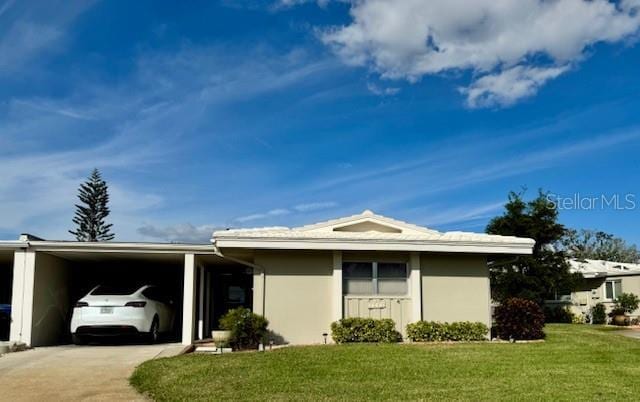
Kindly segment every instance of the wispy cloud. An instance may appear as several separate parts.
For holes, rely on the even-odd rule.
[[[150,238],[156,241],[189,243],[202,244],[208,244],[214,231],[221,229],[221,227],[216,225],[200,225],[198,226],[188,223],[161,227],[151,224],[146,224],[137,229],[137,233],[146,238]]]
[[[314,202],[298,204],[291,207],[283,208],[276,208],[265,212],[252,214],[239,217],[234,219],[238,223],[244,223],[288,215],[295,213],[306,213],[319,211],[334,208],[339,205],[337,202],[329,201],[327,202]]]
[[[273,209],[263,213],[257,213],[239,217],[234,220],[240,223],[244,223],[274,217],[291,214],[290,210],[282,208],[276,208],[278,209]]]
[[[54,46],[64,38],[67,26],[83,12],[93,5],[94,1],[66,1],[58,4],[53,2],[28,3],[16,3],[10,0],[0,6],[0,56],[0,73],[5,72],[21,71],[27,63],[44,52],[52,51]],[[13,18],[8,20],[9,13]]]
[[[280,54],[256,48],[251,64],[225,47],[199,47],[186,45],[177,52],[168,53],[152,52],[142,53],[136,63],[136,68],[129,78],[114,85],[107,82],[87,82],[85,78],[71,75],[66,79],[81,82],[69,95],[61,98],[47,97],[17,98],[9,100],[5,117],[0,123],[0,168],[5,173],[0,178],[0,228],[4,231],[34,231],[46,236],[67,238],[66,229],[70,220],[77,186],[94,166],[104,170],[112,189],[112,217],[118,239],[130,239],[140,235],[139,228],[149,212],[161,208],[166,197],[161,188],[137,189],[127,172],[137,169],[163,168],[177,160],[202,137],[202,124],[208,124],[211,108],[251,100],[309,80],[332,66],[296,52]],[[277,216],[290,212],[282,209],[274,209],[267,214]],[[254,216],[239,221],[250,221],[259,218]],[[206,135],[219,134],[214,130]]]
[[[299,204],[293,207],[293,209],[299,212],[308,212],[322,210],[336,207],[339,204],[336,202],[331,201],[327,202],[313,202],[309,203]]]
[[[374,83],[369,82],[368,84],[367,82],[367,89],[373,94],[379,96],[389,96],[396,95],[400,92],[400,88],[396,87],[382,87]]]
[[[493,216],[502,209],[504,205],[504,201],[498,201],[480,205],[471,205],[457,206],[452,208],[441,205],[430,208],[422,208],[418,211],[412,211],[412,213],[418,212],[423,216],[422,221],[427,226],[447,225],[454,223],[463,223],[485,219]]]

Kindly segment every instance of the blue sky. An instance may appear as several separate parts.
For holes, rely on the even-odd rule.
[[[180,7],[169,2],[24,2],[0,0],[0,172],[0,238],[14,238],[23,231],[49,238],[68,239],[77,185],[97,166],[112,188],[112,220],[118,240],[175,241],[205,241],[213,228],[304,224],[369,210],[441,230],[483,231],[488,220],[500,212],[508,192],[525,186],[532,197],[539,187],[565,197],[638,194],[640,111],[640,48],[637,44],[640,15],[636,0],[543,2],[526,0],[511,5],[490,1],[464,2],[365,0],[359,2],[302,0],[191,2]],[[600,229],[640,243],[640,193],[634,210],[563,210],[560,218],[568,227]]]

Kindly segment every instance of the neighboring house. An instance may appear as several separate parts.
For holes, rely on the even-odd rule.
[[[618,296],[622,293],[632,293],[640,296],[640,264],[622,263],[598,260],[577,260],[573,259],[569,261],[571,272],[580,272],[586,280],[584,286],[568,295],[563,295],[552,301],[546,301],[550,305],[564,305],[569,306],[572,312],[579,315],[588,316],[592,307],[599,303],[604,303],[608,313],[612,309]],[[632,317],[640,315],[640,309],[632,313]]]
[[[460,232],[439,232],[365,211],[360,214],[296,228],[237,229],[214,232],[211,244],[201,245],[150,243],[87,243],[43,240],[23,235],[20,241],[0,243],[0,264],[13,271],[11,340],[35,346],[56,344],[66,341],[71,306],[88,289],[105,280],[151,282],[163,285],[172,293],[179,313],[177,337],[188,345],[195,339],[206,338],[210,330],[217,328],[219,317],[232,307],[245,306],[269,319],[274,342],[298,344],[321,343],[330,331],[330,323],[344,317],[356,316],[393,319],[402,333],[406,324],[422,319],[442,321],[476,321],[491,326],[489,273],[486,261],[489,255],[531,255],[534,243],[533,239]]]

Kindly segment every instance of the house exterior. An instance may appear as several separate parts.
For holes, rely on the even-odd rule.
[[[556,305],[567,306],[575,315],[586,317],[590,314],[592,308],[598,303],[604,304],[608,313],[614,307],[616,298],[622,293],[632,293],[640,297],[640,264],[623,263],[591,259],[579,260],[571,259],[569,263],[571,272],[580,272],[585,279],[584,286],[568,295],[562,295],[555,300],[547,301],[547,305]],[[630,315],[636,317],[640,316],[640,308]]]
[[[185,345],[206,337],[209,331],[216,328],[219,317],[230,308],[244,306],[268,318],[275,343],[310,344],[323,342],[332,322],[344,317],[393,318],[401,333],[407,324],[421,319],[440,321],[476,321],[491,326],[489,274],[486,261],[489,255],[531,255],[534,243],[533,239],[460,232],[439,232],[365,211],[360,214],[296,228],[279,227],[226,230],[213,233],[211,244],[199,245],[148,243],[87,243],[50,241],[24,236],[17,242],[0,243],[0,257],[9,262],[13,272],[11,340],[35,346],[64,342],[71,307],[84,290],[104,280],[127,280],[134,275],[139,280],[162,282],[175,291],[176,307],[180,313],[177,336]]]

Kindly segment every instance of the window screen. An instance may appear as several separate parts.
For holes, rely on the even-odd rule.
[[[614,300],[622,294],[622,288],[621,281],[609,281],[605,282],[605,298],[607,299]]]
[[[373,263],[353,262],[343,263],[343,290],[344,294],[359,295],[373,294]]]
[[[613,293],[613,282],[607,281],[605,284],[605,295],[606,299],[612,299],[614,298]]]
[[[400,263],[378,263],[377,270],[378,278],[377,282],[378,286],[378,294],[385,295],[403,295],[407,294],[407,273],[406,264]]]

